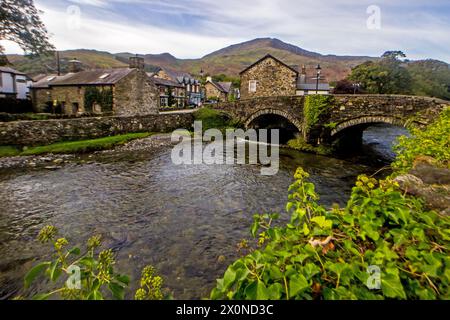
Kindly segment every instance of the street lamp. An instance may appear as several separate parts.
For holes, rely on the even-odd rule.
[[[317,73],[316,84],[316,94],[318,94],[319,88],[319,81],[321,77],[321,71],[322,69],[319,63],[318,66],[316,68]]]

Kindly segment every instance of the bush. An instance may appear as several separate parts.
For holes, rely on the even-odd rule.
[[[308,174],[299,168],[295,174],[296,182],[289,188],[289,201],[286,209],[291,215],[291,222],[285,227],[276,227],[272,225],[278,214],[256,216],[252,229],[252,235],[258,238],[259,249],[233,263],[227,270],[211,294],[212,299],[351,299],[450,299],[450,222],[448,217],[443,217],[434,212],[425,210],[420,200],[405,196],[392,180],[379,181],[363,176],[359,178],[346,207],[327,210],[317,203],[318,198],[313,184],[306,182]]]
[[[40,293],[33,296],[33,300],[46,300],[52,298],[61,298],[65,300],[99,300],[110,299],[123,300],[125,296],[125,291],[130,282],[129,277],[115,272],[114,268],[115,262],[114,252],[110,249],[101,251],[97,254],[97,250],[101,245],[101,236],[93,236],[88,240],[83,255],[80,248],[76,247],[69,249],[69,241],[65,238],[57,238],[58,230],[53,226],[47,226],[40,231],[38,239],[42,244],[51,243],[54,249],[54,260],[41,263],[32,268],[25,277],[24,282],[26,290],[39,276],[44,275],[53,283],[62,283],[57,280],[63,280],[63,284],[60,288],[47,293]],[[141,288],[136,292],[135,299],[140,300],[161,300],[165,297],[162,292],[163,281],[152,266],[148,266],[142,271]]]
[[[304,114],[305,122],[304,120],[305,126],[305,131],[308,131],[318,123],[322,115],[328,110],[332,103],[332,97],[323,95],[309,95],[311,96],[306,96],[303,110]]]
[[[450,168],[450,107],[447,107],[442,113],[437,121],[424,130],[413,128],[411,129],[412,137],[408,138],[404,136],[399,138],[399,143],[395,148],[397,155],[396,161],[391,165],[396,173],[404,173],[412,168],[415,160],[416,159],[421,156],[425,156],[432,157],[435,161],[435,165],[446,167]]]

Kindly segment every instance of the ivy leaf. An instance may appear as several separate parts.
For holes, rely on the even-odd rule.
[[[332,227],[332,222],[331,220],[327,220],[325,216],[319,216],[311,219],[311,221],[317,224],[320,228],[325,229],[331,229]]]
[[[397,269],[389,268],[385,271],[387,272],[382,273],[381,279],[382,289],[383,293],[386,297],[395,299],[396,298],[405,299],[407,298],[400,279],[399,274]]]
[[[130,282],[130,280],[129,276],[125,275],[117,275],[116,278],[116,280],[128,286]]]
[[[59,260],[56,260],[51,266],[49,270],[49,276],[52,281],[56,281],[58,279],[62,272],[61,268],[59,266]]]
[[[89,300],[103,300],[103,297],[99,290],[94,290],[89,294],[88,299]]]
[[[279,283],[275,283],[268,287],[269,297],[269,299],[272,300],[279,300],[283,297],[282,296],[284,290],[283,286]]]
[[[259,280],[256,280],[248,286],[245,290],[246,297],[252,300],[268,300],[270,295],[269,291],[263,282]]]
[[[225,273],[224,276],[224,280],[223,284],[225,289],[227,289],[232,286],[236,278],[236,273],[232,268],[228,268]]]
[[[113,295],[114,298],[118,300],[124,300],[125,294],[125,292],[124,287],[116,283],[111,282],[108,286],[109,289]]]
[[[69,254],[76,255],[80,255],[81,253],[81,252],[80,248],[76,247],[75,247],[68,251]]]
[[[310,233],[310,229],[309,229],[307,224],[305,223],[304,222],[303,228],[303,232],[305,236],[308,236]]]
[[[295,297],[299,292],[304,290],[310,287],[308,282],[305,277],[301,274],[297,274],[290,277],[289,288],[290,298]]]
[[[43,272],[43,271],[49,267],[51,263],[49,262],[46,262],[39,264],[32,268],[26,275],[24,280],[25,284],[25,288],[28,288],[37,276]]]

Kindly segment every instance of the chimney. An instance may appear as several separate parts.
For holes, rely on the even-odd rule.
[[[130,57],[129,60],[129,67],[131,68],[140,69],[138,70],[143,70],[145,69],[145,65],[144,58],[140,57],[137,55],[133,57]]]
[[[301,84],[305,84],[306,82],[306,76],[307,78],[306,70],[306,66],[304,65],[303,64],[300,76],[300,82]]]
[[[68,69],[69,73],[77,73],[81,71],[82,71],[82,63],[78,60],[76,58],[74,59],[69,61],[68,64]]]

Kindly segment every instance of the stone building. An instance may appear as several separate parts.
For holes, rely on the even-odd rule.
[[[165,109],[170,108],[183,109],[186,105],[186,87],[183,85],[173,81],[159,78],[155,78],[150,73],[149,75],[158,88],[160,97],[159,101],[159,105],[160,109]]]
[[[317,83],[308,83],[305,66],[299,74],[297,66],[290,66],[269,54],[248,67],[240,73],[241,79],[241,90],[240,88],[241,99],[249,99],[262,97],[289,96],[315,94],[327,94],[331,91],[329,85],[325,83],[319,83],[319,87],[317,91]]]
[[[297,70],[269,54],[248,67],[240,73],[241,79],[241,87],[240,91],[241,95],[241,99],[249,99],[261,97],[282,96],[291,96],[296,95],[297,83],[298,76],[299,74]]]
[[[34,107],[36,112],[54,112],[69,115],[95,114],[112,115],[129,115],[152,114],[157,113],[159,96],[157,87],[146,74],[144,70],[144,59],[137,57],[131,57],[129,68],[106,69],[82,71],[78,60],[70,60],[69,73],[61,76],[55,75],[46,76],[31,86],[31,94]]]
[[[232,82],[219,82],[213,81],[211,77],[208,77],[204,86],[205,96],[206,100],[216,100],[219,102],[224,102],[228,101],[230,97],[233,93],[232,88],[233,90]]]
[[[200,81],[196,79],[191,75],[187,73],[170,70],[166,68],[161,68],[155,73],[154,73],[153,77],[167,80],[175,82],[185,87],[186,91],[186,106],[197,106],[201,105],[202,100],[201,85]]]

